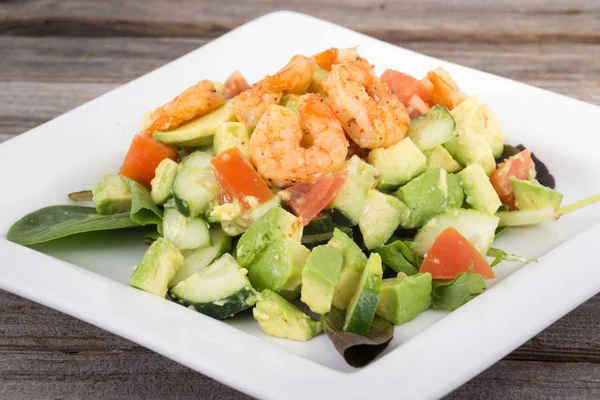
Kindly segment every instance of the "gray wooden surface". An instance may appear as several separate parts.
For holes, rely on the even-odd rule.
[[[550,0],[518,1],[415,0],[370,2],[365,0],[197,1],[41,0],[21,1],[0,1],[0,143],[188,52],[252,18],[279,9],[295,10],[324,18],[402,46],[426,54],[501,75],[600,105],[600,2],[593,0],[567,1]],[[9,293],[0,291],[0,398],[141,398],[240,399],[246,396],[145,349],[95,327]],[[449,395],[449,399],[600,399],[600,296],[595,296],[486,371]]]

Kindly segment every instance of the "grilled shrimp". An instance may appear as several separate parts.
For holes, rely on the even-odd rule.
[[[314,57],[316,61],[318,66],[326,70],[327,71],[331,71],[333,65],[338,63],[354,61],[360,58],[356,47],[352,48],[337,49],[333,47],[315,55]]]
[[[375,75],[371,65],[364,61],[360,60],[333,65],[332,70],[324,81],[323,85],[329,97],[329,102],[342,124],[344,128],[353,141],[361,147],[372,149],[380,147],[388,147],[402,140],[406,135],[410,122],[409,117],[404,106],[390,90],[387,85],[379,80]]]
[[[274,75],[265,77],[262,82],[262,88],[269,93],[278,92],[284,92],[296,94],[301,94],[306,92],[310,84],[317,65],[314,57],[307,57],[300,55],[295,55],[290,62]]]
[[[148,134],[152,134],[157,131],[163,131],[173,129],[194,118],[202,116],[219,107],[226,101],[222,94],[218,92],[214,84],[209,80],[202,80],[195,85],[187,89],[169,102],[157,108],[152,115],[152,122],[145,132]]]
[[[466,94],[461,91],[457,84],[446,70],[441,67],[438,67],[433,70],[428,72],[426,77],[421,80],[426,89],[429,93],[434,103],[447,108],[451,110],[460,104],[467,98]]]
[[[236,70],[231,73],[231,74],[227,79],[224,84],[223,94],[226,99],[230,99],[238,95],[251,87],[243,76],[240,71]]]
[[[315,174],[337,170],[345,161],[348,149],[348,142],[345,136],[343,128],[328,104],[318,94],[308,94],[301,97],[299,101],[298,113],[300,117],[293,111],[278,105],[271,105],[260,119],[250,139],[250,150],[253,161],[262,177],[272,186],[285,187],[295,183],[311,181]],[[302,123],[308,132],[304,133]]]
[[[260,82],[236,96],[233,101],[234,112],[237,120],[244,123],[252,130],[256,125],[258,121],[270,105],[277,104],[281,102],[283,95],[281,92],[277,92],[269,93],[262,89],[261,82]]]

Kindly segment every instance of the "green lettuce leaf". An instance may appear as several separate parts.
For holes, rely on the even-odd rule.
[[[321,316],[321,320],[324,330],[336,349],[344,358],[349,365],[358,368],[366,365],[376,358],[388,345],[393,337],[394,327],[392,324],[376,316],[367,335],[365,336],[342,330],[345,318],[345,313],[339,309],[333,308],[330,312]]]
[[[384,264],[392,269],[397,273],[402,272],[410,276],[418,273],[419,266],[417,258],[406,243],[401,240],[397,240],[393,242],[376,249],[373,251],[380,255]]]
[[[467,303],[473,297],[482,293],[486,287],[485,281],[480,274],[472,274],[467,271],[457,275],[452,281],[432,280],[432,306],[435,308],[440,308],[452,311]]]
[[[535,259],[530,259],[512,254],[509,254],[500,249],[496,248],[490,248],[488,251],[487,256],[495,258],[495,259],[490,266],[493,267],[497,265],[503,261],[510,261],[521,262],[527,264],[534,262],[539,262]]]
[[[143,186],[137,182],[127,178],[124,178],[129,186],[131,192],[132,200],[130,215],[131,220],[136,223],[143,226],[152,224],[157,226],[158,232],[162,234],[162,223],[163,211],[152,200],[149,191]]]

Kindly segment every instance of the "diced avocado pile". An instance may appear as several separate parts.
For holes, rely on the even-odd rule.
[[[201,151],[191,152],[180,163],[166,159],[158,166],[149,196],[155,204],[163,206],[162,235],[150,247],[131,277],[130,285],[162,297],[166,297],[192,310],[220,319],[229,318],[254,306],[252,313],[266,334],[277,337],[306,341],[323,331],[323,325],[308,314],[346,313],[342,330],[359,335],[368,335],[374,320],[383,319],[394,325],[407,323],[432,306],[432,286],[437,287],[430,273],[419,273],[420,263],[438,235],[451,225],[482,254],[486,255],[494,239],[499,220],[495,214],[502,205],[489,177],[496,167],[495,159],[502,153],[504,139],[496,117],[473,96],[451,111],[439,105],[412,121],[406,138],[390,147],[373,149],[364,160],[355,155],[343,164],[348,176],[335,198],[319,216],[304,227],[298,218],[285,209],[278,196],[264,204],[253,204],[248,212],[235,202],[219,205],[219,187],[210,165],[211,155]],[[187,146],[210,146],[217,154],[235,146],[249,159],[250,129],[235,121],[230,101],[220,109],[180,128],[154,135],[163,142]],[[93,191],[98,214],[107,214],[130,211],[132,198],[128,183],[119,176],[106,175]],[[511,178],[516,204],[520,209],[559,208],[562,195],[533,181]],[[297,111],[298,95],[287,95],[283,100],[284,106]],[[318,92],[325,71],[317,71],[313,89]]]

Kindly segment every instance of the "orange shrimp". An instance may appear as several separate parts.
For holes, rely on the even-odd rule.
[[[285,92],[295,94],[301,94],[306,92],[311,82],[313,74],[316,69],[316,60],[312,57],[307,57],[300,55],[295,55],[290,62],[274,75],[265,77],[262,82],[262,88],[269,93],[276,92]]]
[[[219,107],[226,101],[222,94],[218,92],[213,82],[209,80],[202,80],[195,85],[187,89],[169,102],[157,108],[152,115],[152,122],[145,131],[146,134],[150,135],[157,131],[164,131],[173,129],[195,118],[202,116]]]
[[[351,139],[362,148],[374,149],[380,147],[388,147],[402,140],[406,135],[410,122],[409,117],[404,106],[388,87],[375,76],[372,66],[363,60],[338,64],[334,65],[331,71],[322,83],[329,97],[329,102]]]
[[[279,105],[271,105],[260,119],[250,139],[250,150],[253,161],[259,173],[267,182],[270,186],[285,187],[295,183],[311,181],[316,174],[326,172],[334,171],[340,168],[345,161],[348,149],[348,142],[345,136],[343,128],[328,104],[318,94],[308,94],[300,97],[298,111],[299,116],[293,111]],[[302,123],[308,132],[304,133]]]
[[[238,121],[245,123],[251,130],[255,128],[258,121],[270,105],[277,104],[281,102],[283,95],[281,92],[277,92],[269,93],[262,89],[261,81],[250,88],[241,93],[233,99],[234,113]]]
[[[318,66],[327,71],[331,71],[333,65],[339,63],[346,62],[355,61],[360,58],[356,47],[350,48],[338,49],[333,47],[315,55],[314,57],[316,61]]]
[[[461,91],[457,84],[446,70],[441,67],[438,67],[433,70],[428,72],[426,77],[421,80],[426,89],[429,93],[434,103],[435,103],[451,110],[467,99],[467,95]]]
[[[226,99],[230,99],[238,95],[251,87],[241,73],[236,69],[227,79],[224,84],[223,94]]]

